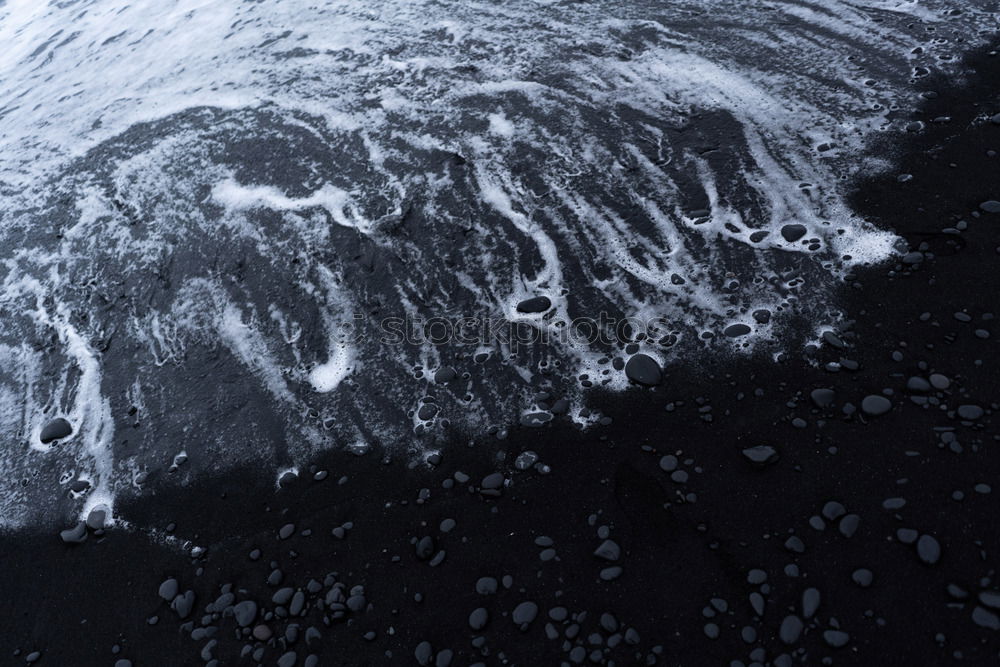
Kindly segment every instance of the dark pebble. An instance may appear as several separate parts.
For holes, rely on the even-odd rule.
[[[40,434],[40,438],[41,442],[46,444],[56,440],[62,439],[71,435],[73,431],[72,427],[66,419],[62,418],[57,418],[48,422],[43,428]]]
[[[81,522],[72,528],[61,531],[60,536],[63,542],[70,544],[76,544],[81,543],[86,540],[87,534],[86,525]]]
[[[861,408],[867,414],[873,416],[879,416],[885,414],[891,410],[892,405],[890,401],[883,396],[875,395],[867,395],[862,401]]]
[[[626,376],[633,382],[646,386],[656,386],[660,384],[662,380],[662,372],[658,363],[653,359],[647,355],[640,353],[632,356],[628,361],[625,367]]]
[[[724,329],[724,334],[728,337],[734,338],[746,335],[751,333],[751,329],[748,325],[741,323],[736,323],[729,326]]]
[[[441,384],[447,383],[455,379],[458,375],[456,369],[449,367],[442,367],[435,372],[434,379],[435,382]]]
[[[768,445],[760,445],[752,447],[746,448],[742,450],[743,456],[754,465],[761,466],[773,463],[777,461],[779,457],[777,450],[773,447]]]
[[[801,239],[806,234],[807,230],[805,226],[797,223],[795,224],[789,224],[782,227],[781,232],[782,237],[789,243],[793,243]]]
[[[547,311],[551,306],[551,302],[549,298],[545,296],[538,296],[520,302],[517,306],[517,311],[523,313],[541,313]]]
[[[253,601],[248,600],[237,603],[233,608],[234,616],[239,627],[247,627],[256,619],[257,613],[257,604]]]

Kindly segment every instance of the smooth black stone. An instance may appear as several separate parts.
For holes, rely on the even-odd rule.
[[[862,402],[862,410],[867,414],[873,416],[880,416],[890,411],[892,407],[891,402],[883,396],[873,395],[869,395],[864,398]]]
[[[754,465],[762,466],[776,462],[779,457],[777,450],[773,447],[768,445],[759,445],[753,447],[742,449],[743,456]]]
[[[87,533],[85,524],[81,522],[72,528],[64,530],[60,532],[60,537],[62,541],[68,544],[78,544],[84,542],[87,536]]]
[[[71,424],[64,418],[57,418],[48,422],[43,428],[40,434],[40,439],[42,443],[47,444],[53,441],[65,438],[71,435],[73,431]]]
[[[735,338],[749,334],[752,330],[748,325],[741,323],[735,323],[725,328],[724,333],[727,337]]]
[[[647,386],[658,386],[662,381],[662,372],[658,363],[653,359],[647,355],[639,353],[631,357],[626,364],[625,369],[626,376],[633,382]]]
[[[801,239],[807,232],[806,226],[797,223],[785,225],[780,230],[783,238],[789,243],[793,243]]]
[[[517,311],[523,313],[541,313],[547,311],[551,306],[551,300],[545,296],[538,296],[521,301],[517,306]]]
[[[435,383],[443,384],[451,381],[457,377],[457,372],[452,367],[442,367],[435,372],[434,379]]]
[[[817,388],[811,392],[810,397],[815,405],[820,408],[825,408],[830,406],[833,404],[835,397],[835,393],[832,389],[826,388]]]

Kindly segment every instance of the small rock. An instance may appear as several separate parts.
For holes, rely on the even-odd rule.
[[[925,563],[929,565],[935,564],[939,561],[941,554],[941,548],[939,543],[933,536],[925,534],[920,537],[917,542],[917,550],[919,558]]]
[[[620,548],[618,544],[612,540],[606,538],[598,547],[594,552],[594,555],[605,560],[612,561],[617,561],[620,557]]]
[[[517,306],[517,311],[523,313],[541,313],[547,311],[551,306],[551,300],[545,296],[538,296],[521,301]]]
[[[861,407],[864,412],[871,416],[879,416],[885,414],[891,410],[892,406],[891,402],[886,397],[878,395],[867,395],[862,401]]]
[[[519,603],[512,613],[512,619],[517,625],[522,626],[529,624],[536,618],[538,611],[537,603],[529,601]]]
[[[836,630],[827,630],[823,634],[824,639],[828,645],[834,648],[839,648],[844,646],[849,642],[850,638],[849,634],[845,632]]]
[[[57,418],[48,422],[41,431],[39,436],[40,440],[43,444],[47,444],[56,440],[64,439],[72,434],[73,430],[71,425],[65,418]]]
[[[783,226],[780,231],[783,238],[789,243],[793,243],[801,239],[807,233],[807,229],[804,225],[795,223],[797,224],[788,224]]]
[[[86,540],[87,534],[86,525],[82,522],[80,522],[72,528],[67,529],[60,532],[60,537],[62,541],[68,544],[78,544],[83,542]]]
[[[777,451],[774,447],[767,445],[758,445],[752,447],[746,448],[742,450],[742,455],[751,463],[757,466],[762,466],[774,463],[779,459],[779,455]]]
[[[741,323],[735,323],[730,325],[724,329],[723,333],[728,337],[734,338],[743,336],[749,334],[752,330],[748,325]]]
[[[256,618],[258,609],[256,602],[247,599],[236,604],[233,609],[235,620],[240,627],[248,627]]]
[[[660,384],[662,380],[662,372],[658,363],[653,358],[641,353],[632,356],[625,365],[625,373],[628,379],[638,384],[646,386],[656,386]]]
[[[171,602],[177,595],[179,591],[179,584],[176,578],[168,578],[160,584],[158,591],[158,595],[168,602]]]

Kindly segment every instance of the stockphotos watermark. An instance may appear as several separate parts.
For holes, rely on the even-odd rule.
[[[498,345],[512,348],[552,344],[581,346],[622,344],[644,339],[661,340],[675,336],[677,329],[665,316],[646,319],[630,317],[616,317],[602,311],[597,317],[580,317],[569,320],[512,320],[502,317],[455,316],[420,317],[416,316],[386,317],[378,320],[356,313],[350,319],[339,323],[334,332],[336,339],[343,344],[358,344],[373,341],[383,345],[488,346]]]

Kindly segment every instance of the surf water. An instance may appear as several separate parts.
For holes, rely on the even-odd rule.
[[[928,0],[635,2],[392,0],[378,2],[11,0],[0,5],[0,257],[2,261],[0,340],[0,459],[7,473],[0,485],[0,520],[9,526],[89,511],[160,480],[250,463],[289,470],[323,447],[425,451],[455,428],[472,437],[524,420],[541,423],[560,412],[585,425],[588,388],[625,389],[621,361],[640,351],[668,367],[708,354],[781,353],[839,322],[834,290],[851,266],[885,260],[897,252],[895,237],[857,218],[843,203],[843,183],[863,167],[857,156],[873,133],[893,126],[893,110],[912,101],[914,80],[949,64],[976,39],[977,5]],[[565,335],[578,319],[637,325],[610,339]],[[70,438],[42,445],[39,431],[58,415],[73,425]],[[543,312],[519,312],[517,303],[541,295],[550,300]]]

